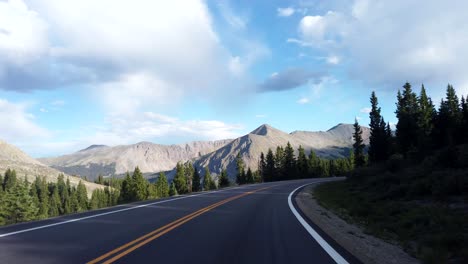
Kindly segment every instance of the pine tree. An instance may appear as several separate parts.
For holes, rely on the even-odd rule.
[[[311,177],[320,177],[320,160],[317,156],[315,152],[312,149],[309,155],[309,173]]]
[[[61,205],[60,198],[57,185],[56,187],[55,185],[53,188],[52,194],[50,198],[49,208],[49,212],[48,213],[49,217],[54,217],[59,215]]]
[[[169,187],[167,179],[164,172],[160,172],[156,183],[158,196],[161,197],[165,197],[169,196]]]
[[[44,178],[36,177],[35,181],[34,186],[37,192],[37,195],[39,199],[39,211],[38,213],[39,219],[44,219],[48,217],[49,203],[49,193],[46,180]]]
[[[371,106],[371,110],[369,114],[370,122],[370,129],[369,148],[368,153],[370,162],[380,162],[386,160],[388,157],[388,141],[386,131],[386,124],[381,114],[381,109],[378,105],[378,99],[374,91],[373,91],[370,98]]]
[[[284,150],[284,161],[283,165],[284,175],[283,173],[284,179],[291,179],[296,178],[297,173],[296,172],[296,161],[294,153],[294,150],[291,145],[289,141]]]
[[[354,132],[353,136],[354,142],[353,146],[354,150],[354,161],[355,167],[363,167],[366,163],[365,159],[364,150],[365,145],[364,145],[362,137],[362,130],[357,120],[358,119],[355,119],[354,128]]]
[[[39,208],[35,205],[32,197],[30,195],[29,184],[26,180],[22,182],[16,182],[13,186],[9,186],[8,190],[3,197],[2,206],[5,209],[0,211],[3,215],[0,215],[0,219],[4,219],[5,224],[11,224],[34,220],[37,216]]]
[[[299,146],[298,150],[297,167],[298,177],[300,178],[304,178],[307,176],[309,168],[308,165],[308,160],[303,147],[301,146]]]
[[[246,183],[250,183],[248,184],[254,183],[254,179],[252,171],[250,168],[251,167],[249,167],[246,174]]]
[[[230,184],[226,169],[223,168],[220,175],[219,182],[219,187],[221,188],[228,187]]]
[[[398,122],[396,126],[396,135],[400,150],[405,154],[410,150],[416,149],[418,134],[418,117],[420,112],[418,104],[417,95],[411,90],[411,85],[407,82],[403,87],[404,89],[402,94],[398,90],[397,101],[397,106],[396,115],[398,119]]]
[[[205,174],[203,180],[203,188],[205,191],[213,189],[213,185],[210,171],[208,167],[209,166],[205,167]]]
[[[276,181],[283,179],[284,171],[284,163],[285,165],[284,158],[284,150],[282,146],[277,146],[277,148],[275,154],[275,171],[274,175],[273,180]]]
[[[176,174],[173,180],[174,183],[177,190],[178,194],[183,194],[187,192],[187,186],[185,174],[185,169],[183,164],[179,162],[176,166]]]
[[[131,189],[132,199],[134,201],[139,201],[146,200],[148,196],[148,187],[149,183],[148,182],[143,176],[143,175],[138,166],[137,166],[134,171],[132,177],[132,182],[133,184]]]
[[[463,142],[466,143],[468,142],[468,97],[466,100],[462,95],[461,102],[462,121],[462,134],[466,135],[464,137],[463,139],[462,137]]]
[[[178,194],[177,190],[175,186],[175,184],[176,183],[172,182],[169,189],[169,195],[172,196],[177,196]]]
[[[85,186],[83,182],[80,180],[78,185],[77,188],[76,197],[77,195],[78,204],[79,208],[78,208],[77,212],[81,212],[87,210],[88,208],[88,200],[87,191]]]
[[[459,142],[461,137],[459,133],[461,127],[462,121],[462,113],[459,107],[459,103],[458,98],[455,91],[453,87],[449,84],[446,91],[446,97],[444,101],[442,98],[440,105],[437,117],[436,118],[435,131],[434,136],[437,143],[438,147],[452,146]]]
[[[133,181],[131,177],[130,176],[129,172],[127,172],[125,177],[122,183],[121,190],[121,195],[120,195],[122,203],[123,202],[128,202],[133,201],[134,197],[133,198],[132,191]]]
[[[236,183],[240,185],[243,184],[245,184],[246,180],[245,169],[245,165],[240,153],[240,151],[237,155],[236,160],[236,173],[237,171],[236,178]]]
[[[192,190],[193,192],[197,192],[201,191],[201,178],[199,173],[197,169],[195,169],[193,174],[192,183]]]
[[[258,166],[258,170],[257,170],[261,178],[260,180],[261,182],[264,181],[264,173],[266,169],[266,164],[265,157],[263,152],[261,152],[260,158]]]
[[[195,170],[193,165],[191,162],[187,162],[185,166],[185,171],[184,169],[185,175],[187,190],[188,194],[189,193],[193,191],[193,175]]]
[[[273,153],[271,149],[268,149],[268,151],[266,157],[266,162],[265,168],[263,171],[263,178],[265,182],[269,182],[273,181],[273,179],[275,171],[275,162]]]
[[[432,102],[431,98],[427,96],[426,91],[424,85],[422,85],[420,94],[418,98],[419,109],[418,124],[419,131],[418,142],[418,148],[420,152],[424,153],[431,149],[431,138],[433,131],[433,123],[435,119],[436,115],[435,107]]]
[[[13,188],[17,183],[16,171],[8,168],[5,173],[3,185],[3,189],[6,191]]]

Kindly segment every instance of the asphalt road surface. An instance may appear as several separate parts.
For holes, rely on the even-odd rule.
[[[321,179],[310,179],[249,185],[217,191],[130,204],[89,212],[0,228],[0,263],[164,263],[298,263],[338,263],[355,262],[349,255],[326,237],[322,240],[312,235],[316,230],[307,229],[299,219],[301,212],[293,213],[294,204],[292,192],[302,185],[319,181]]]

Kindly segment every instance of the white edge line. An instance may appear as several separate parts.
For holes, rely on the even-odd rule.
[[[309,183],[301,186],[300,186],[291,192],[288,197],[288,203],[290,208],[292,212],[298,220],[302,225],[308,232],[318,243],[328,254],[336,263],[341,264],[350,264],[337,252],[310,226],[298,212],[293,205],[292,201],[292,197],[294,193],[298,190],[303,187],[315,183]]]
[[[3,234],[0,234],[0,238],[28,232],[55,226],[62,225],[75,222],[98,217],[117,213],[130,210],[146,207],[157,204],[160,204],[172,201],[184,199],[218,192],[226,191],[239,188],[246,187],[244,186],[238,186],[240,187],[231,188],[224,190],[218,190],[209,192],[205,192],[198,194],[189,195],[171,199],[140,205],[113,211],[97,214],[79,218],[72,219],[61,222],[40,226],[35,227],[21,230]]]

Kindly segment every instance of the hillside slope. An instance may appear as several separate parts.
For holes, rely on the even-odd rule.
[[[17,172],[17,177],[22,180],[26,176],[29,182],[34,181],[36,176],[44,176],[47,182],[56,182],[58,177],[62,172],[47,166],[35,159],[29,156],[16,147],[0,140],[0,173],[4,173],[8,168],[13,169]],[[89,182],[83,181],[87,189],[89,196],[95,188],[103,188],[104,186]],[[76,187],[81,179],[77,177],[71,176],[65,174],[65,177],[69,177],[71,185]]]

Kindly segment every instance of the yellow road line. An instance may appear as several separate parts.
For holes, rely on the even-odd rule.
[[[106,258],[127,248],[129,248],[124,251],[110,259],[102,263],[106,264],[111,263],[118,259],[122,258],[124,256],[157,238],[180,226],[196,217],[224,204],[259,191],[267,189],[273,187],[273,186],[263,188],[248,192],[232,197],[226,199],[201,209],[188,215],[178,219],[170,223],[147,234],[140,237],[117,248],[97,258],[86,263],[89,264],[94,264]],[[130,247],[137,243],[139,243],[132,247]],[[143,240],[143,242],[139,242]]]

